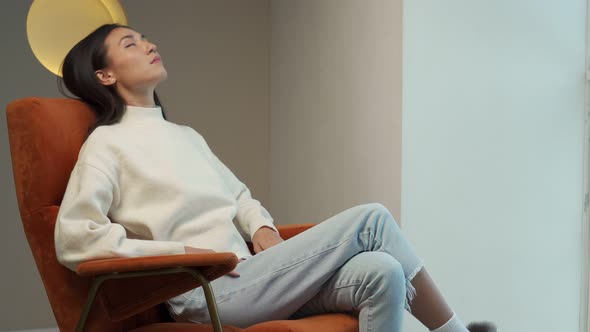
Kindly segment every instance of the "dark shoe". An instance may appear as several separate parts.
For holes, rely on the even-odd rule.
[[[467,329],[471,332],[497,332],[497,328],[493,323],[489,322],[471,322],[467,327]]]

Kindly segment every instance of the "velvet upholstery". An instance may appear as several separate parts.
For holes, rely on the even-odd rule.
[[[54,228],[57,215],[68,181],[89,127],[95,119],[94,113],[83,103],[75,99],[30,97],[14,101],[7,106],[7,122],[14,180],[19,210],[24,230],[60,331],[65,332],[74,331],[89,290],[93,276],[108,272],[152,269],[170,266],[186,266],[200,270],[208,279],[212,280],[232,269],[238,261],[234,254],[224,253],[159,256],[161,257],[121,258],[87,262],[80,265],[76,274],[57,262],[54,244]],[[173,323],[162,301],[200,285],[187,274],[166,275],[105,281],[89,315],[86,331],[141,332],[172,331],[200,332],[213,331],[210,325]],[[242,330],[247,332],[284,331],[302,332],[307,331],[345,332],[359,331],[356,318],[343,314],[325,314],[298,320],[276,321],[262,323]],[[312,224],[278,226],[282,237],[287,239],[314,225]],[[225,332],[243,331],[236,327],[224,326]]]
[[[261,323],[250,327],[244,331],[251,332],[323,332],[358,332],[358,320],[353,316],[341,313],[334,313],[332,314],[325,314],[294,320],[278,320]]]
[[[214,279],[224,274],[222,271],[234,269],[237,263],[237,257],[232,253],[217,253],[197,254],[186,254],[166,255],[146,257],[126,257],[106,259],[100,259],[84,262],[78,265],[76,271],[79,276],[93,276],[101,274],[117,272],[144,271],[177,266],[192,267],[206,267],[212,265],[219,266],[220,271],[214,270],[205,270],[205,275]]]
[[[354,317],[344,314],[325,314],[294,320],[278,320],[261,323],[247,328],[243,330],[233,327],[224,327],[224,332],[232,332],[236,331],[251,332],[358,332],[358,322]],[[131,332],[157,332],[161,331],[178,332],[209,332],[206,325],[201,329],[195,329],[195,326],[200,324],[184,323],[176,323],[172,324],[160,323],[132,330]]]

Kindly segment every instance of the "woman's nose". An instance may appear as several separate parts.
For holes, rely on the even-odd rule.
[[[157,50],[157,46],[155,44],[148,42],[146,42],[147,54],[148,52],[148,54],[156,51]]]

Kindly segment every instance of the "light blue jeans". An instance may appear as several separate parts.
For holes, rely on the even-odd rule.
[[[389,211],[381,203],[370,203],[353,207],[337,214],[308,230],[239,263],[235,270],[241,277],[235,278],[227,275],[213,281],[212,285],[223,324],[245,327],[269,320],[296,318],[328,312],[345,312],[358,316],[360,332],[388,332],[401,331],[404,309],[408,310],[415,291],[410,282],[422,267],[423,263],[401,231]],[[176,321],[209,323],[210,321],[202,288],[197,288],[167,301],[168,309]]]

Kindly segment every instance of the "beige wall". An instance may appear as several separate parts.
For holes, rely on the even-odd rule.
[[[318,222],[354,205],[374,201],[381,202],[390,209],[396,220],[400,221],[401,158],[402,1],[378,0],[365,1],[343,0],[304,1],[272,0],[271,70],[271,208],[278,223]]]
[[[171,121],[191,125],[204,136],[214,151],[252,191],[252,195],[268,207],[269,187],[269,89],[269,0],[234,1],[229,0],[185,1],[123,0],[129,19],[129,24],[157,43],[170,76],[158,90]],[[4,265],[0,285],[0,331],[55,326],[55,322],[21,227],[14,189],[6,128],[6,119],[4,114],[0,119],[0,184],[0,207],[3,212],[0,236],[0,261]],[[26,41],[25,22],[30,0],[13,0],[3,3],[0,12],[0,34],[2,42],[0,69],[4,76],[0,97],[2,108],[14,99],[30,96],[60,97],[54,77],[35,60]]]

